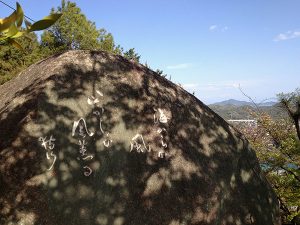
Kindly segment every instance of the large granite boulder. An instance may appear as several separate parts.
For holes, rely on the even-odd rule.
[[[262,173],[255,154],[245,138],[199,100],[181,88],[142,65],[127,60],[121,57],[102,52],[82,51],[70,51],[49,58],[31,66],[12,80],[0,87],[0,224],[73,225],[95,224],[104,225],[143,224],[166,225],[201,224],[207,225],[252,224],[268,225],[280,224],[278,201],[272,189]]]

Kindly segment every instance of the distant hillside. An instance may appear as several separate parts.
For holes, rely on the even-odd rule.
[[[254,107],[252,103],[244,101],[240,101],[232,99],[218,103],[215,103],[208,106],[223,118],[226,120],[231,119],[253,119],[252,115],[251,117],[251,112],[256,111],[257,111],[256,107]],[[274,102],[267,102],[262,105],[259,106],[259,110],[266,112],[271,115],[272,118],[277,119],[284,118],[288,116],[286,112],[280,107],[278,103],[271,104]],[[271,106],[269,105],[272,104]]]
[[[233,99],[228,99],[230,100],[224,100],[226,101],[218,102],[211,105],[219,105],[223,106],[225,105],[242,106],[253,106],[255,105],[251,102],[237,100]],[[277,102],[271,101],[267,102],[257,103],[257,105],[262,106],[272,106],[276,104],[277,104]]]

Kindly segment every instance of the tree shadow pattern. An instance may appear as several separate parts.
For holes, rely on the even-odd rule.
[[[72,224],[77,225],[88,224],[111,225],[143,224],[172,225],[195,224],[211,225],[248,224],[280,224],[278,203],[275,195],[260,169],[255,154],[243,136],[228,125],[225,121],[192,95],[145,67],[117,56],[103,52],[83,51],[70,51],[65,53],[53,56],[30,67],[16,78],[0,87],[0,197],[0,224],[42,224],[57,225]],[[87,138],[87,152],[95,157],[89,161],[81,160],[77,136],[72,136],[73,122],[85,118],[89,130],[96,134]],[[48,170],[50,164],[38,138],[52,135],[56,139],[53,151],[58,157],[52,169]],[[142,134],[146,144],[151,146],[151,152],[131,151],[130,141],[137,133]],[[161,147],[157,132],[158,127],[165,129],[167,134],[165,138],[168,145],[165,158],[158,158],[158,152]],[[105,136],[99,130],[99,118],[94,114],[103,107],[104,111],[101,118],[103,131],[109,131],[112,142],[109,147],[104,147]],[[153,117],[157,108],[164,109],[170,119],[167,124],[155,124]],[[89,105],[86,100],[92,96],[98,96],[99,102],[94,105]],[[84,175],[83,165],[88,165],[93,171],[89,177]],[[100,89],[104,96],[97,95]]]

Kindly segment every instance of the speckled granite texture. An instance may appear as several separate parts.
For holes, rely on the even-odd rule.
[[[186,91],[142,65],[128,61],[120,56],[111,55],[103,52],[81,51],[69,51],[62,54],[56,55],[31,66],[12,80],[0,87],[0,224],[71,225],[130,225],[181,225],[185,224],[228,225],[256,224],[261,225],[279,225],[279,208],[277,198],[261,171],[255,154],[243,136],[230,127],[227,123],[200,101]],[[72,129],[77,120],[78,127]],[[86,132],[83,119],[86,123]]]

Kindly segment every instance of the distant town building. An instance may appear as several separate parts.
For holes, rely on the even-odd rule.
[[[226,121],[233,124],[244,124],[250,126],[257,127],[257,120],[245,119],[230,119]]]

